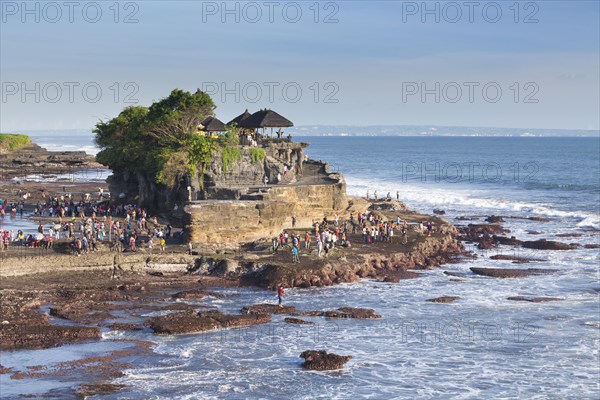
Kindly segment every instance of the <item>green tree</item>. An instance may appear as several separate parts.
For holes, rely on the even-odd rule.
[[[140,106],[126,108],[116,117],[107,121],[101,121],[96,124],[94,131],[96,135],[95,141],[101,149],[97,156],[98,161],[116,171],[132,171],[153,174],[157,182],[173,187],[177,185],[186,173],[195,174],[198,164],[203,170],[210,161],[216,146],[211,139],[202,137],[197,134],[197,127],[204,118],[214,114],[215,105],[209,95],[200,91],[193,94],[175,88],[169,96],[154,103],[148,108]]]

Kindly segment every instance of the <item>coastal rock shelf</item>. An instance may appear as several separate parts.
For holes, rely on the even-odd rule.
[[[50,174],[71,173],[78,170],[91,169],[106,169],[106,167],[96,162],[94,156],[89,155],[82,151],[73,151],[57,152],[49,151],[35,144],[31,144],[21,148],[15,152],[0,153],[0,168],[2,172],[1,178],[7,179],[24,176],[31,174]]]
[[[0,350],[11,350],[23,348],[32,349],[53,347],[60,343],[68,343],[94,339],[98,340],[101,337],[99,328],[82,326],[59,326],[47,324],[30,325],[10,324],[2,324],[0,327]]]

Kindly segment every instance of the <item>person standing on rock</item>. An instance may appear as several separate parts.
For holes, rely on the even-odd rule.
[[[279,286],[278,291],[278,305],[279,307],[283,307],[282,304],[283,298],[285,294],[284,292],[284,288],[281,286]]]
[[[187,253],[188,255],[192,255],[193,251],[193,246],[191,241],[189,241],[187,247]]]
[[[292,248],[293,260],[294,263],[298,263],[300,262],[299,259],[298,247],[297,246],[293,246]]]
[[[428,237],[432,237],[431,236],[433,229],[433,225],[431,221],[428,221],[427,224],[427,229]]]
[[[295,215],[293,215],[292,218],[292,228],[295,228],[297,220]]]
[[[308,249],[310,248],[311,236],[309,232],[307,231],[305,235],[305,249],[309,250]]]

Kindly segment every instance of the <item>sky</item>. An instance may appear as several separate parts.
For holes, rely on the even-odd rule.
[[[600,120],[600,1],[312,1],[95,1],[0,1],[0,132],[12,132],[43,129],[91,129],[98,120],[113,118],[127,105],[149,105],[176,88],[193,91],[199,88],[209,93],[217,105],[216,116],[226,122],[247,109],[272,108],[300,125],[427,125],[599,130]]]

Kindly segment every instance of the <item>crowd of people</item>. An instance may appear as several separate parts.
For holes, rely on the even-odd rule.
[[[431,236],[433,232],[433,222],[429,221],[425,223],[409,224],[407,220],[402,220],[399,215],[393,220],[386,220],[379,214],[369,211],[358,213],[356,218],[352,212],[348,219],[341,222],[337,213],[332,221],[325,216],[322,221],[313,224],[311,230],[305,231],[303,235],[286,231],[282,232],[272,240],[272,252],[277,253],[280,249],[287,248],[291,249],[291,259],[293,263],[300,263],[299,255],[302,250],[306,252],[311,251],[311,246],[315,246],[317,257],[327,256],[330,251],[337,247],[348,248],[353,247],[349,239],[350,234],[362,234],[362,239],[365,244],[374,244],[380,242],[394,243],[395,232],[399,233],[402,245],[408,243],[409,230],[416,231],[418,236]],[[295,228],[297,220],[296,216],[292,216],[292,228]]]
[[[22,230],[0,230],[0,250],[6,250],[11,246],[21,246],[50,249],[55,241],[67,241],[72,254],[79,256],[97,250],[99,242],[108,242],[111,246],[136,252],[144,237],[144,244],[151,252],[156,242],[161,253],[165,252],[166,241],[175,236],[171,225],[162,226],[156,217],[149,217],[145,209],[129,204],[112,204],[104,199],[101,191],[98,199],[92,199],[89,194],[84,194],[80,201],[75,201],[71,195],[45,196],[45,201],[39,202],[33,205],[33,218],[48,218],[54,220],[45,226],[40,221],[36,233],[25,234]],[[0,199],[0,218],[4,218],[8,209],[12,218],[18,213],[23,216],[24,203],[8,203]]]

